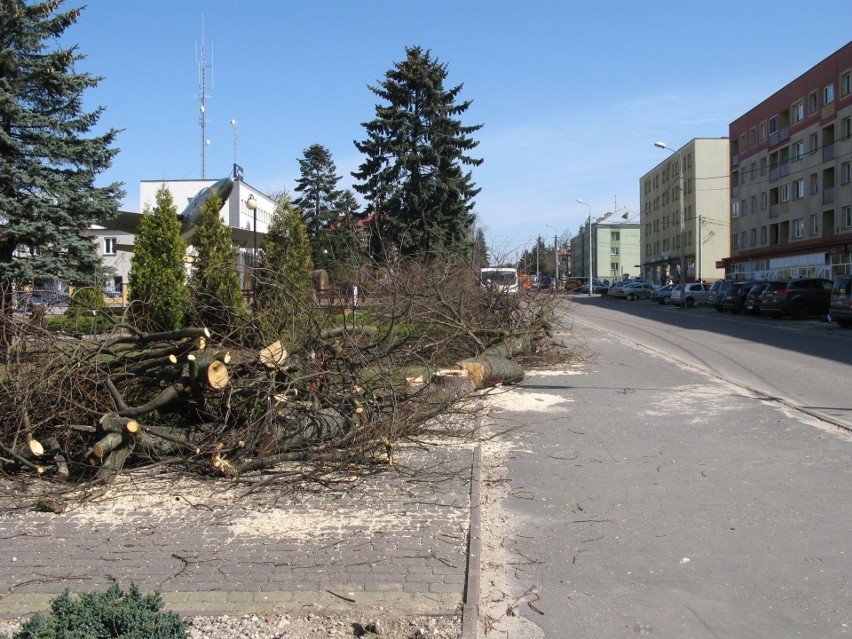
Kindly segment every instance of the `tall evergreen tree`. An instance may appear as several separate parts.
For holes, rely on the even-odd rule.
[[[118,183],[98,188],[94,186],[95,177],[109,167],[118,150],[111,147],[118,132],[112,129],[101,135],[89,135],[101,116],[103,108],[88,112],[83,111],[83,95],[87,89],[97,86],[101,78],[75,71],[75,64],[83,58],[76,46],[63,48],[56,45],[62,35],[80,16],[79,8],[61,12],[61,0],[32,3],[21,0],[0,0],[0,209],[0,285],[7,293],[11,283],[65,280],[74,283],[91,283],[99,270],[100,264],[95,245],[84,233],[89,226],[115,215],[122,192]]]
[[[472,266],[477,269],[487,266],[489,263],[489,253],[483,229],[480,226],[476,231],[472,248]]]
[[[242,321],[245,308],[240,287],[239,275],[237,271],[237,252],[232,242],[230,228],[222,222],[219,213],[223,204],[220,197],[214,195],[206,200],[202,206],[200,216],[192,240],[195,256],[190,282],[195,311],[200,322],[212,330],[226,335]]]
[[[378,87],[369,89],[388,104],[376,106],[376,119],[363,124],[367,138],[354,144],[367,158],[352,175],[361,182],[353,187],[368,199],[367,215],[372,215],[374,249],[388,255],[392,252],[409,255],[456,248],[468,241],[468,232],[473,220],[473,199],[479,191],[473,184],[471,173],[463,167],[480,165],[482,161],[467,154],[479,144],[470,137],[483,125],[463,126],[458,118],[469,108],[471,101],[456,102],[463,85],[446,89],[447,66],[419,47],[406,48],[406,60],[394,64]]]
[[[185,242],[180,238],[181,225],[171,193],[164,186],[156,193],[156,204],[153,210],[145,208],[135,240],[130,273],[130,294],[131,308],[135,316],[151,322],[162,331],[181,327],[189,304],[189,290],[186,282],[185,257]]]
[[[299,160],[300,170],[300,177],[294,190],[302,195],[294,200],[293,204],[300,208],[310,237],[315,238],[321,230],[329,227],[337,218],[336,204],[341,192],[335,189],[340,177],[336,173],[336,167],[327,148],[319,144],[314,144],[304,151],[304,158]]]

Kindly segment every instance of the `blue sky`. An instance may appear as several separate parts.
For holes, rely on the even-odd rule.
[[[124,210],[139,210],[138,182],[143,179],[190,179],[201,177],[198,62],[203,22],[208,64],[206,178],[219,178],[230,173],[234,155],[232,118],[237,121],[237,159],[249,184],[267,193],[293,189],[304,150],[315,143],[330,149],[344,188],[362,160],[352,141],[364,139],[362,123],[373,118],[377,99],[367,86],[378,84],[392,64],[405,58],[405,46],[420,45],[448,66],[448,85],[464,84],[460,98],[474,103],[462,117],[464,124],[483,124],[476,153],[485,162],[472,173],[481,190],[474,207],[494,255],[509,256],[531,244],[533,237],[576,232],[589,211],[575,199],[590,202],[594,216],[615,209],[639,213],[639,178],[665,157],[652,143],[660,139],[675,149],[695,137],[726,137],[729,123],[849,41],[852,0],[821,0],[810,10],[808,3],[761,0],[728,1],[602,0],[583,2],[479,0],[88,0],[79,22],[66,32],[63,44],[76,43],[86,58],[79,68],[105,78],[99,87],[86,93],[86,105],[107,107],[99,126],[123,129],[116,144],[122,151],[98,183],[125,182]]]

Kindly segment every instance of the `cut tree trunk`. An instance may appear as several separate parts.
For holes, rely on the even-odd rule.
[[[518,364],[511,360],[499,357],[484,356],[461,360],[457,366],[468,371],[475,389],[498,385],[520,383],[524,378],[524,371]]]

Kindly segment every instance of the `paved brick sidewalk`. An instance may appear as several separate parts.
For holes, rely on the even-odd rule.
[[[240,613],[317,604],[325,606],[380,605],[413,612],[446,612],[459,609],[464,595],[470,513],[471,447],[434,447],[396,450],[398,469],[341,484],[335,488],[285,493],[279,485],[240,499],[223,480],[213,487],[218,493],[203,495],[194,482],[125,480],[108,498],[59,515],[10,508],[22,502],[15,483],[0,483],[0,615],[17,615],[47,609],[49,600],[67,587],[76,592],[103,590],[114,581],[126,589],[133,581],[144,591],[160,589],[169,609],[184,613]]]

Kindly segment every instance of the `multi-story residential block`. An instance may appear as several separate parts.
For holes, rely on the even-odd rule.
[[[729,277],[740,279],[803,277],[833,277],[850,271],[850,253],[852,245],[852,46],[852,41],[731,123],[730,189],[731,203],[730,257],[725,260]]]
[[[590,250],[590,231],[588,222],[581,226],[577,234],[571,238],[572,277],[589,278],[589,256],[592,256],[591,270],[594,277],[602,280],[619,278],[625,275],[638,275],[638,269],[640,250],[640,225],[628,223],[602,223],[603,217],[598,220],[592,219],[591,230],[591,254]]]
[[[728,138],[696,138],[672,153],[668,154],[664,160],[640,179],[641,236],[640,240],[642,275],[653,282],[662,282],[668,279],[679,280],[681,260],[685,265],[687,281],[720,279],[724,276],[724,269],[717,263],[729,255],[729,207],[728,174],[730,154]],[[681,224],[681,188],[683,188],[683,228]],[[685,241],[681,244],[682,229]]]

